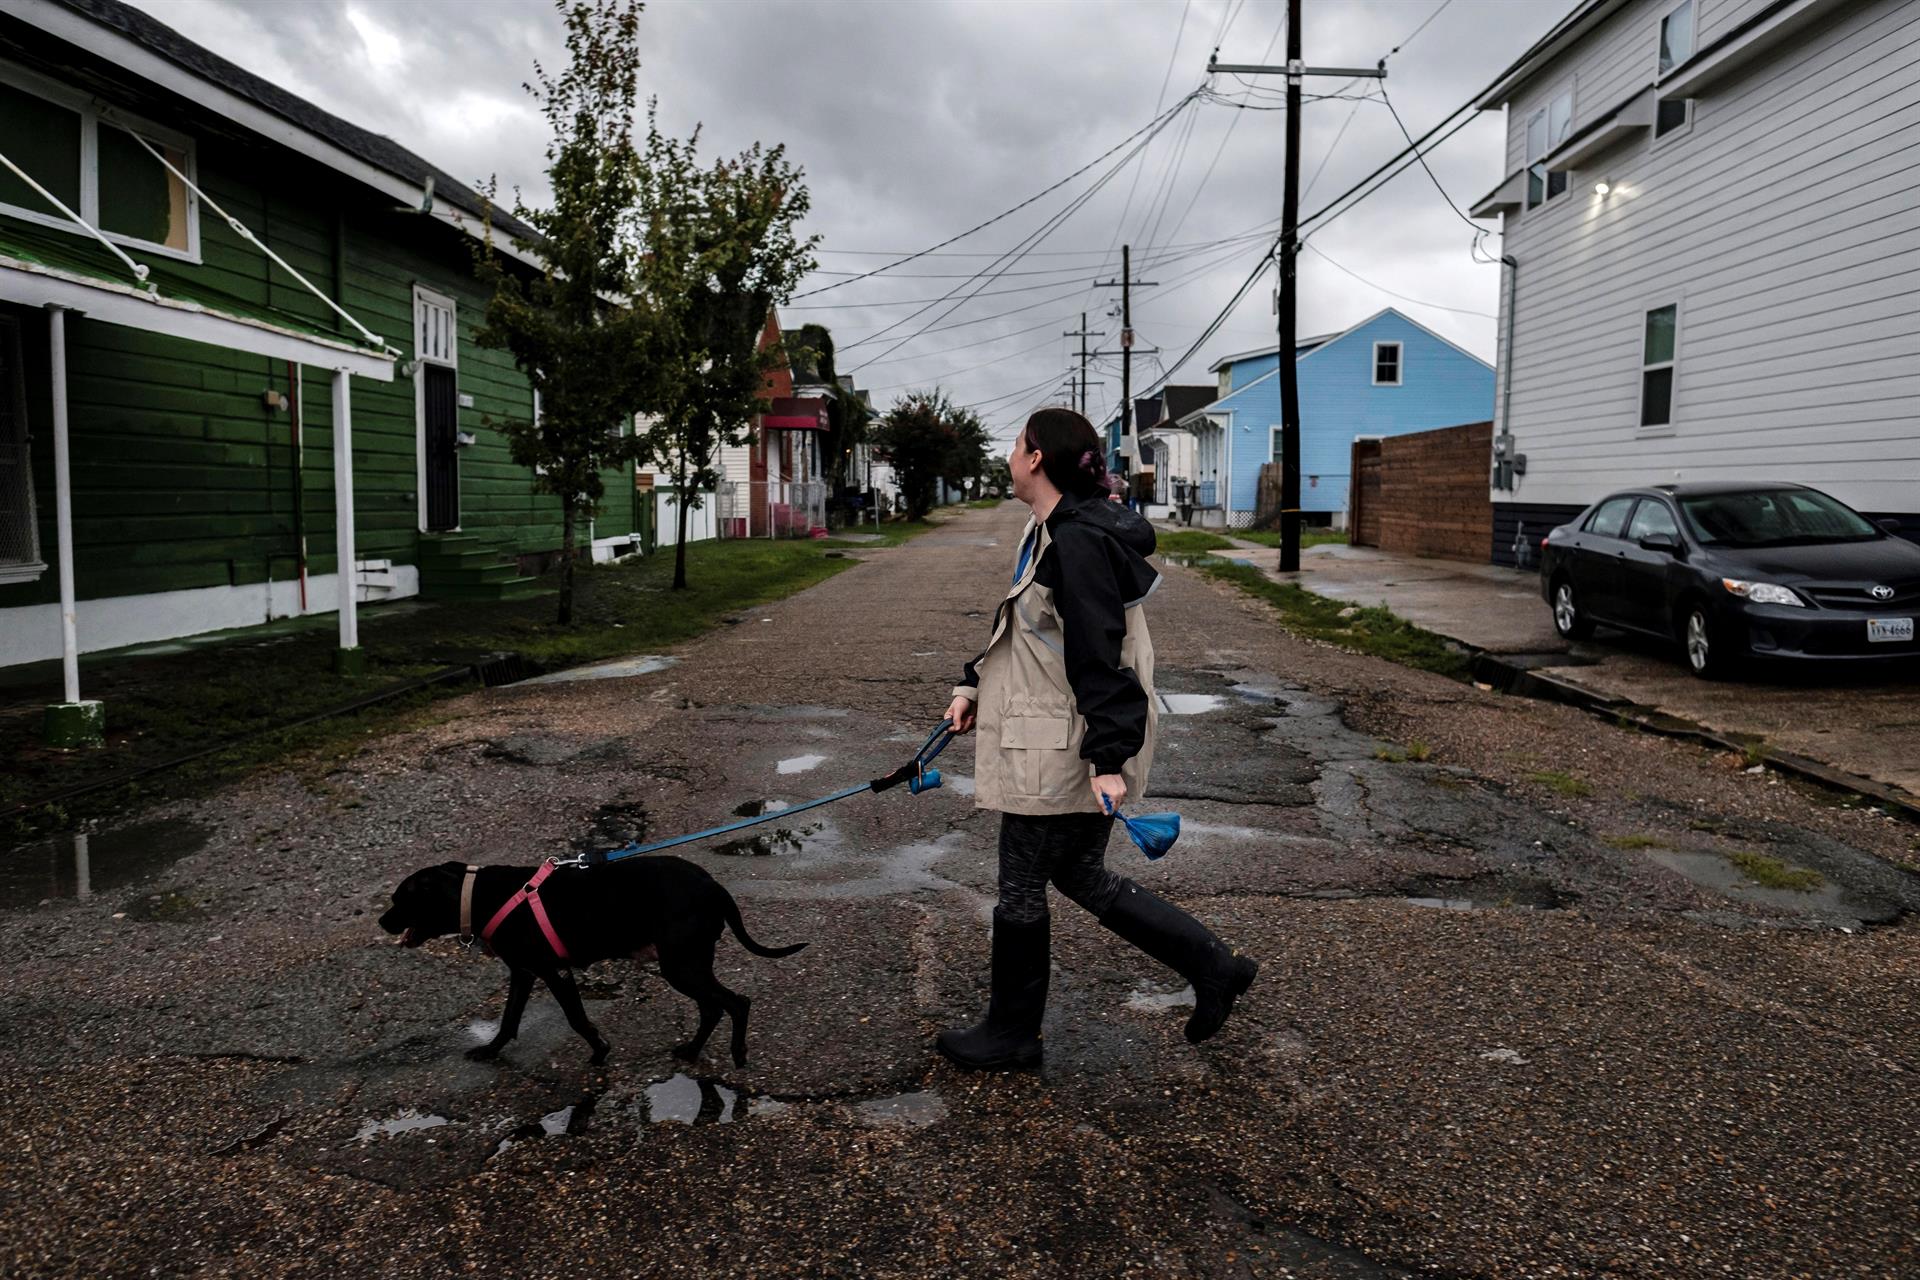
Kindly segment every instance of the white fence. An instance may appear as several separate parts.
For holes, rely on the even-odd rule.
[[[827,484],[823,481],[787,482],[733,481],[720,483],[715,500],[717,531],[721,538],[804,538],[826,527]]]

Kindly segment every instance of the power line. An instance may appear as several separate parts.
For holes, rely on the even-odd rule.
[[[1151,132],[1085,191],[1001,257],[1018,263],[1026,250],[1041,242],[1083,206],[1150,144],[1153,138],[1180,112],[1194,103],[1198,90],[1182,98],[1176,107],[1161,116]],[[936,302],[848,345],[848,349],[873,341],[924,313]],[[881,354],[881,359],[927,331],[931,324],[905,337]],[[958,299],[931,323],[936,323],[972,299],[970,295]],[[987,277],[983,284],[991,280],[994,267],[1000,265],[998,260],[977,274]],[[961,292],[964,285],[949,291],[948,298]],[[868,361],[850,370],[856,372]]]
[[[1367,279],[1334,259],[1309,241],[1303,241],[1304,245],[1337,269],[1359,282],[1379,292],[1406,302],[1439,310],[1493,319],[1498,319],[1496,315],[1472,309],[1449,306],[1411,297],[1387,288]]]
[[[795,296],[805,297],[835,289],[915,260],[970,236],[1020,211],[1076,179],[1142,135],[1156,129],[1164,121],[1186,106],[1191,99],[1183,98],[1179,103],[1158,115],[1146,125],[1088,163],[1028,199],[929,248],[906,256],[858,276],[803,293]]]
[[[1476,232],[1476,238],[1485,232],[1485,228],[1474,222],[1453,200],[1442,185],[1423,155],[1416,150],[1421,166],[1442,198],[1458,217]],[[1386,105],[1410,146],[1414,145],[1411,135],[1388,96],[1383,83],[1380,87],[1382,100]]]

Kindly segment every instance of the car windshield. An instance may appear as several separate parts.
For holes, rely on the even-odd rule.
[[[1681,498],[1681,507],[1704,541],[1711,545],[1749,547],[1862,541],[1881,537],[1878,529],[1851,509],[1823,493],[1802,489],[1758,489]]]

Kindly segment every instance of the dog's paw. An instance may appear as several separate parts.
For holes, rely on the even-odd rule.
[[[605,1042],[600,1042],[594,1048],[590,1061],[592,1065],[599,1065],[604,1063],[609,1055],[611,1046]]]
[[[743,1054],[738,1054],[733,1056],[733,1063],[736,1069],[744,1069],[748,1064],[748,1058]]]
[[[699,1046],[689,1042],[673,1046],[670,1052],[676,1058],[685,1062],[692,1062],[698,1058]]]
[[[500,1047],[492,1044],[482,1044],[467,1051],[465,1057],[472,1061],[491,1061],[498,1058],[500,1051]]]

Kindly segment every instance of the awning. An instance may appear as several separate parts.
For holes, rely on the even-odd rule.
[[[1544,158],[1542,164],[1549,171],[1562,171],[1574,169],[1617,144],[1645,133],[1655,124],[1655,96],[1652,87],[1637,92],[1613,110],[1601,116],[1570,137],[1559,147]]]
[[[1526,175],[1524,168],[1509,175],[1496,187],[1471,206],[1469,213],[1474,218],[1489,218],[1519,209],[1523,202]]]
[[[1775,5],[1760,12],[1710,44],[1659,82],[1657,91],[1662,101],[1698,96],[1741,70],[1823,19],[1829,19],[1856,0],[1777,0]]]
[[[772,400],[768,411],[761,416],[762,429],[826,431],[829,427],[826,399],[819,397],[779,397]]]

